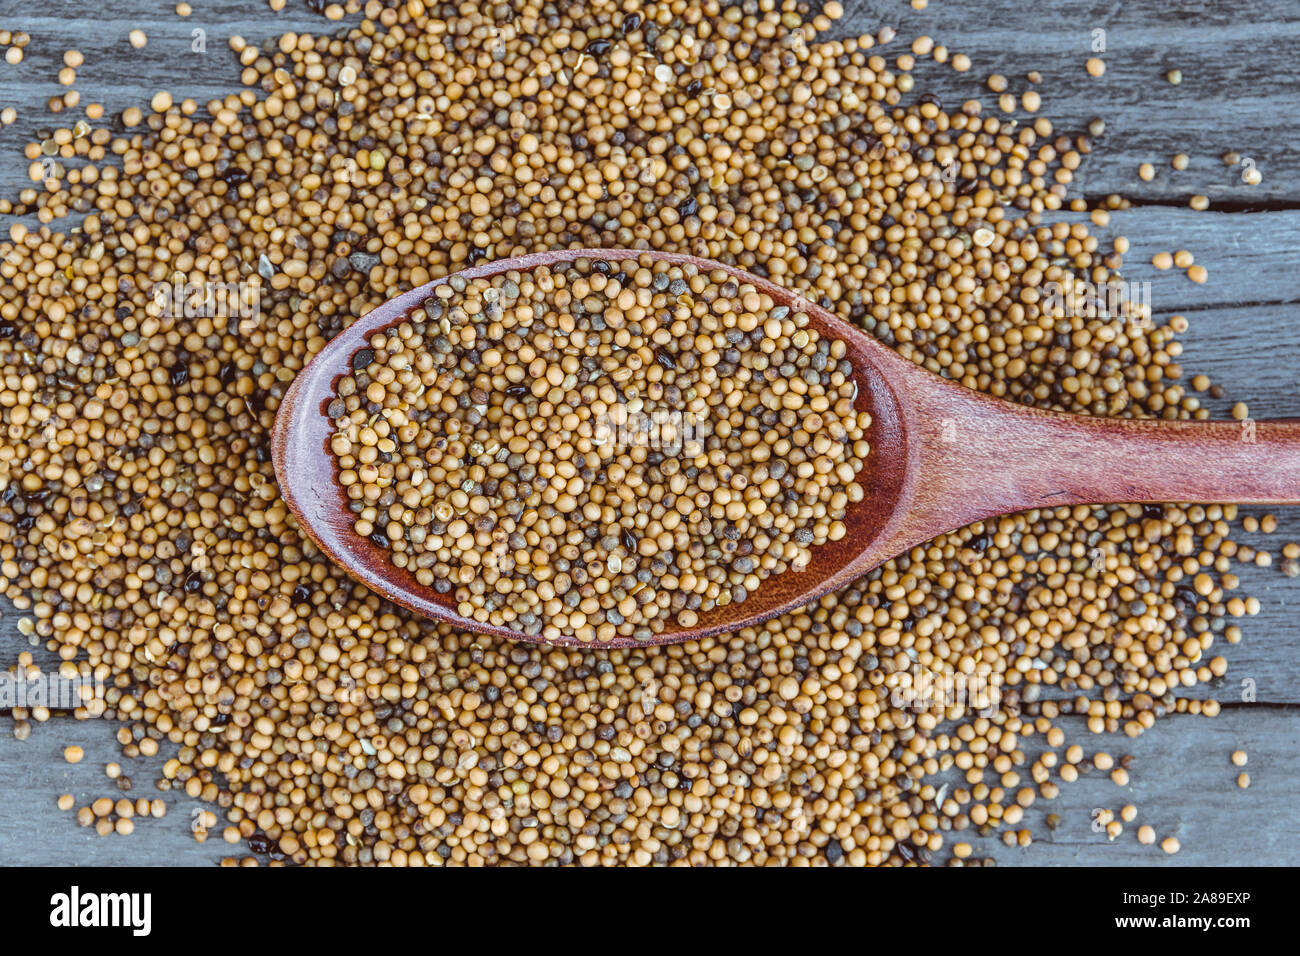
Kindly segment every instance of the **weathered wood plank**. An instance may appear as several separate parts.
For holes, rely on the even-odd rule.
[[[1128,238],[1131,250],[1124,256],[1123,279],[1131,283],[1150,282],[1150,303],[1158,320],[1175,313],[1197,310],[1300,301],[1300,272],[1295,266],[1300,259],[1300,210],[1245,212],[1194,211],[1190,209],[1145,207],[1114,211],[1108,226],[1091,228],[1102,241],[1102,252],[1109,253],[1117,236]],[[1158,270],[1151,264],[1155,253],[1188,250],[1208,270],[1209,280],[1201,285],[1191,281],[1181,269]],[[1262,314],[1256,332],[1268,328],[1270,340],[1281,334],[1273,349],[1286,348],[1289,323],[1281,327],[1264,325]],[[1089,218],[1083,214],[1065,212],[1049,217],[1044,213],[1044,221],[1082,222]]]
[[[9,733],[10,720],[3,717],[0,741],[0,865],[213,865],[224,856],[247,854],[247,849],[226,844],[219,835],[224,819],[203,845],[196,842],[191,831],[192,814],[204,806],[179,791],[161,795],[153,783],[160,777],[165,756],[125,760],[115,739],[116,725],[110,721],[57,718],[35,726],[31,738],[18,742]],[[93,828],[78,827],[74,811],[60,811],[55,803],[59,794],[72,793],[80,808],[101,797],[166,797],[169,812],[162,819],[136,819],[134,834],[99,837]],[[106,763],[121,762],[124,773],[132,778],[133,788],[126,794],[103,772]],[[63,760],[63,748],[75,743],[86,752],[81,764],[72,765]]]
[[[984,81],[993,72],[1008,77],[1008,91],[1018,94],[1031,87],[1025,74],[1038,70],[1043,105],[1038,114],[1052,120],[1057,133],[1080,134],[1094,116],[1105,120],[1106,132],[1076,181],[1088,197],[1119,192],[1137,201],[1184,203],[1198,192],[1221,204],[1293,203],[1300,198],[1300,156],[1292,146],[1296,84],[1293,51],[1300,32],[1300,7],[1282,0],[1246,0],[1229,4],[1207,0],[1181,0],[1166,4],[1079,0],[1027,5],[1017,0],[944,0],[919,13],[891,0],[870,0],[865,4],[845,4],[854,13],[843,22],[857,30],[873,30],[880,22],[898,27],[898,39],[879,50],[893,60],[917,34],[926,34],[971,58],[972,68],[964,75],[931,63],[917,68],[917,85],[955,103],[978,97],[988,115],[1003,116]],[[1265,177],[1257,187],[1242,182],[1242,167],[1226,168],[1220,158],[1230,149],[1252,159]],[[1106,62],[1105,76],[1093,79],[1085,72],[1085,61],[1096,54]],[[1153,182],[1143,183],[1136,174],[1142,162],[1152,162],[1159,173]],[[1191,161],[1186,171],[1174,172],[1168,161],[1177,152],[1187,152]],[[1164,78],[1173,67],[1182,70],[1183,80],[1177,87]],[[1096,39],[1104,41],[1105,53],[1093,53]],[[1031,114],[1015,113],[1022,122]]]
[[[1130,753],[1136,758],[1128,786],[1118,787],[1107,774],[1092,769],[1075,783],[1062,785],[1061,796],[1053,801],[1038,801],[1024,816],[1038,842],[1028,848],[1007,848],[995,837],[971,842],[977,853],[987,853],[1001,865],[1136,866],[1241,865],[1294,865],[1300,857],[1295,839],[1300,835],[1300,817],[1295,813],[1292,783],[1300,762],[1300,708],[1255,708],[1229,709],[1215,719],[1179,715],[1136,740],[1091,737],[1076,720],[1065,724],[1071,741],[1082,745],[1089,756],[1101,749],[1116,757]],[[1091,828],[1096,808],[1118,811],[1127,803],[1138,807],[1138,818],[1113,842]],[[1145,846],[1136,842],[1137,827],[1148,823],[1157,831],[1157,845]],[[1183,850],[1172,856],[1163,853],[1158,844],[1166,835],[1178,838]],[[1228,756],[1240,748],[1250,757],[1246,768],[1233,767]],[[1240,789],[1235,781],[1243,769],[1251,775],[1250,789]],[[1044,822],[1053,812],[1062,820],[1054,832]]]

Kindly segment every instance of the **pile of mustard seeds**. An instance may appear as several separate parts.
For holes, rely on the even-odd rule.
[[[821,338],[806,316],[721,272],[713,275],[644,258],[640,261],[584,261],[472,280],[455,277],[393,329],[377,334],[350,360],[355,372],[341,378],[328,412],[336,422],[331,444],[359,534],[391,550],[391,560],[425,587],[453,595],[462,616],[545,639],[648,640],[668,626],[692,628],[701,613],[742,601],[769,575],[805,570],[814,547],[845,536],[844,512],[865,493],[856,479],[868,452],[869,413],[855,411],[856,386],[843,342]]]
[[[246,90],[204,105],[156,97],[154,112],[127,111],[127,132],[62,130],[29,151],[56,159],[58,175],[0,205],[40,226],[12,225],[0,255],[0,575],[32,641],[54,650],[67,671],[103,677],[108,691],[82,709],[121,720],[123,753],[174,752],[157,784],[213,803],[230,831],[271,861],[322,864],[898,864],[978,861],[969,840],[982,835],[1028,844],[1040,810],[1076,775],[1059,718],[1082,717],[1091,731],[1140,734],[1168,712],[1218,712],[1182,694],[1224,672],[1216,645],[1241,637],[1226,618],[1258,607],[1232,594],[1232,507],[1063,507],[998,518],[937,538],[796,613],[716,639],[648,650],[557,649],[463,633],[416,619],[348,579],[298,531],[276,489],[267,440],[277,407],[294,374],[341,329],[394,294],[477,262],[548,248],[635,247],[691,252],[770,277],[864,328],[908,358],[966,386],[1027,404],[1103,415],[1184,418],[1207,414],[1180,381],[1180,316],[1163,323],[1062,307],[1052,290],[1106,286],[1123,261],[1084,225],[1055,222],[1090,139],[1058,133],[1042,114],[1010,119],[916,95],[912,53],[884,55],[882,35],[826,40],[842,9],[785,2],[371,3],[360,26],[330,36],[286,35],[261,47],[233,38]],[[172,289],[254,290],[255,314],[226,315]],[[961,678],[997,690],[979,710],[924,691]],[[15,708],[16,734],[48,714]],[[927,43],[931,58],[958,64],[946,48]]]

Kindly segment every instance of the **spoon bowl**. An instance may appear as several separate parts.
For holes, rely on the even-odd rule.
[[[1300,423],[1171,421],[1093,418],[1027,408],[972,391],[925,370],[799,294],[737,268],[683,254],[629,249],[580,249],[543,252],[473,266],[456,274],[470,280],[584,259],[614,261],[644,257],[705,272],[719,270],[809,317],[809,325],[823,337],[844,342],[857,386],[856,409],[871,413],[870,453],[858,479],[867,493],[843,517],[846,535],[812,549],[808,567],[769,576],[743,601],[700,612],[695,627],[666,630],[645,641],[625,638],[589,643],[567,635],[551,641],[461,616],[453,596],[419,584],[411,573],[392,564],[388,550],[355,532],[330,442],[334,424],[325,412],[340,379],[351,372],[351,359],[377,333],[396,325],[453,276],[444,277],[390,299],[337,335],[296,377],[279,406],[272,438],[273,462],[282,495],[302,530],[320,549],[358,581],[400,606],[457,627],[511,639],[569,646],[632,647],[695,640],[756,625],[843,587],[888,559],[938,535],[988,517],[1034,508],[1110,502],[1227,501],[1270,503],[1300,503]]]

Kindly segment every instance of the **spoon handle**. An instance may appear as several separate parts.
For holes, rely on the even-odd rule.
[[[926,524],[946,531],[981,518],[1028,509],[1077,504],[1164,502],[1300,504],[1300,420],[1260,421],[1181,421],[1114,419],[1062,414],[1015,406],[973,394],[951,402],[948,411],[921,425],[921,473],[925,476],[915,493]]]

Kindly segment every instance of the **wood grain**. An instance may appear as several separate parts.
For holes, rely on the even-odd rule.
[[[1116,213],[1100,235],[1130,237],[1126,279],[1153,282],[1157,319],[1181,312],[1192,320],[1182,364],[1223,384],[1227,397],[1203,399],[1221,417],[1233,400],[1248,400],[1253,418],[1300,415],[1300,160],[1299,69],[1293,57],[1300,16],[1294,0],[1127,0],[1063,0],[1031,5],[1018,0],[935,0],[921,13],[893,0],[846,0],[849,15],[835,28],[846,35],[894,25],[903,39],[926,33],[973,58],[966,75],[929,63],[917,69],[918,86],[954,103],[979,95],[990,115],[999,115],[983,82],[989,72],[1005,73],[1015,93],[1028,88],[1027,71],[1041,71],[1042,111],[1060,133],[1080,134],[1094,117],[1104,118],[1107,130],[1077,175],[1074,192],[1092,197],[1121,192],[1141,207]],[[1295,654],[1300,584],[1283,576],[1276,565],[1241,569],[1241,593],[1261,597],[1261,614],[1242,623],[1247,638],[1237,646],[1214,645],[1231,663],[1227,678],[1192,689],[1189,696],[1241,701],[1244,680],[1260,705],[1235,704],[1216,719],[1172,717],[1138,740],[1094,738],[1098,747],[1139,757],[1131,787],[1120,789],[1103,777],[1088,777],[1026,814],[1040,841],[1026,850],[1004,848],[996,839],[966,838],[1003,864],[1075,865],[1295,864],[1300,829],[1291,786],[1300,765],[1300,655]],[[157,88],[202,101],[237,89],[237,68],[224,40],[234,33],[259,40],[293,29],[327,34],[337,28],[290,0],[290,9],[272,16],[260,0],[194,0],[195,15],[182,20],[165,4],[127,0],[108,6],[77,0],[42,6],[0,0],[0,25],[33,33],[24,64],[0,67],[0,104],[18,107],[19,123],[0,131],[0,195],[29,186],[20,149],[43,128],[57,126],[42,104],[61,89],[54,78],[63,50],[75,47],[87,55],[77,83],[85,101],[101,101],[110,112],[145,103]],[[170,816],[140,825],[132,837],[95,838],[54,808],[54,795],[69,791],[86,798],[112,793],[101,764],[119,758],[110,723],[60,719],[36,727],[29,741],[0,736],[0,863],[209,865],[232,851],[215,837],[200,846],[188,834],[192,802],[169,793]],[[1091,810],[1132,801],[1141,807],[1139,819],[1181,839],[1184,850],[1172,858],[1133,841],[1131,829],[1112,845],[1090,829]],[[1211,275],[1203,287],[1148,266],[1152,253],[1190,249]],[[1282,542],[1300,538],[1300,509],[1281,509],[1276,535],[1242,534],[1236,538],[1277,554]],[[9,613],[0,615],[0,664],[9,665],[26,646]],[[1106,29],[1106,76],[1090,80],[1082,68],[1095,29]],[[1229,148],[1255,160],[1264,182],[1251,188],[1219,158]],[[1239,792],[1226,754],[1242,746],[1251,753],[1252,789]],[[1193,192],[1210,196],[1215,212],[1198,214],[1182,207]],[[88,759],[72,768],[58,756],[69,742],[85,747]],[[155,770],[135,769],[136,791],[154,795]],[[145,51],[132,51],[125,35],[138,25],[151,36]],[[1190,154],[1189,169],[1175,173],[1167,162],[1177,151]],[[190,50],[194,28],[207,30],[207,53]],[[1156,179],[1144,184],[1135,174],[1142,161],[1156,165]],[[878,51],[891,59],[907,49],[897,40]],[[1175,65],[1185,78],[1176,88],[1162,78]],[[1056,832],[1041,825],[1049,811],[1063,819]]]

